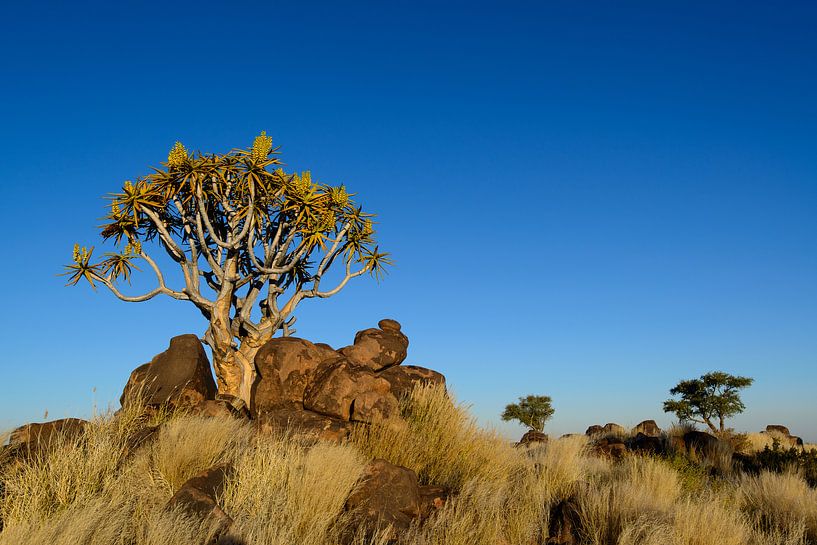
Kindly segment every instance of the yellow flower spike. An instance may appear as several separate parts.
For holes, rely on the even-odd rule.
[[[339,207],[345,207],[348,203],[348,194],[345,189],[344,184],[336,188],[331,188],[330,193],[333,204]]]
[[[130,192],[133,190],[133,186],[131,181],[129,180],[128,180],[124,182],[123,187],[124,190],[129,193]]]
[[[80,248],[79,244],[75,244],[73,250],[73,258],[74,262],[78,263],[80,259]]]
[[[186,164],[190,158],[187,150],[181,142],[177,141],[169,152],[167,162],[168,166],[172,168],[177,168]]]
[[[262,131],[254,140],[252,148],[252,158],[256,161],[262,161],[267,158],[272,148],[272,138],[266,135],[266,131]]]

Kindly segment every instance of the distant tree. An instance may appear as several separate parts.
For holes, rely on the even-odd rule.
[[[669,391],[673,395],[680,396],[680,399],[670,399],[664,402],[663,408],[665,412],[675,413],[680,421],[690,421],[705,424],[714,432],[725,432],[725,419],[745,411],[745,406],[739,397],[739,390],[748,387],[753,383],[754,379],[746,377],[734,376],[724,372],[717,371],[704,374],[699,379],[684,380]],[[714,420],[718,420],[718,427],[714,425]]]
[[[248,149],[236,149],[224,154],[191,153],[178,141],[163,164],[148,175],[124,183],[120,192],[111,194],[109,211],[101,228],[101,239],[113,241],[117,251],[106,253],[101,261],[93,261],[93,248],[74,246],[73,263],[66,267],[70,285],[83,280],[106,287],[118,298],[128,302],[143,302],[162,295],[193,304],[209,323],[203,339],[211,348],[220,392],[237,396],[249,404],[256,371],[253,359],[260,347],[277,334],[291,335],[295,309],[303,300],[328,298],[340,292],[351,279],[368,273],[378,278],[392,261],[377,247],[371,214],[364,213],[343,185],[316,184],[309,173],[284,173],[270,137],[262,132]],[[156,287],[144,293],[129,296],[121,291],[122,281],[129,283],[139,261],[155,273]],[[169,286],[174,277],[184,283],[178,289]],[[166,268],[177,269],[173,277],[166,276]],[[167,260],[157,261],[156,254],[167,254]]]
[[[501,417],[503,421],[517,420],[522,424],[536,431],[542,432],[546,421],[549,420],[555,411],[551,405],[552,401],[549,396],[545,396],[527,395],[529,396],[519,398],[519,403],[516,403],[507,405]]]

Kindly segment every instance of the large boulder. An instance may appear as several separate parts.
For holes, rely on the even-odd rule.
[[[660,437],[653,436],[638,432],[635,437],[632,438],[626,443],[630,450],[637,452],[653,454],[659,454],[664,452],[664,445]]]
[[[179,408],[190,408],[205,400],[214,399],[216,392],[216,385],[211,371],[210,364],[203,347],[197,336],[189,334],[171,338],[169,349],[153,357],[150,363],[142,365],[133,371],[120,399],[120,403],[125,406],[129,403],[135,390],[142,389],[141,397],[146,406],[153,407],[169,405]]]
[[[538,443],[543,444],[547,444],[549,439],[547,434],[536,430],[529,430],[523,435],[518,444],[520,446],[531,446]]]
[[[774,439],[778,440],[781,446],[785,448],[797,447],[801,447],[804,445],[802,438],[792,435],[787,427],[782,425],[767,425],[766,429],[763,433],[770,436]]]
[[[88,422],[81,419],[67,418],[43,423],[30,423],[15,429],[9,437],[9,446],[13,448],[18,452],[26,457],[32,457],[44,452],[56,443],[57,445],[61,441],[72,441],[83,435]]]
[[[190,408],[189,414],[196,416],[209,417],[230,417],[240,419],[249,418],[249,414],[243,406],[237,407],[226,399],[217,399],[211,400],[207,399]]]
[[[595,442],[592,447],[592,452],[600,456],[607,457],[614,459],[620,459],[625,456],[627,449],[626,445],[623,440],[613,437],[606,437]]]
[[[720,440],[716,437],[706,432],[695,430],[684,433],[683,438],[683,444],[687,453],[696,453],[705,456],[710,456],[716,453],[719,446]]]
[[[351,420],[369,423],[375,420],[387,419],[398,414],[398,401],[391,392],[389,382],[377,376],[370,368],[354,365],[350,361],[342,360],[323,367],[315,379],[314,383],[307,388],[304,399],[304,408],[319,413],[344,420]]]
[[[258,376],[253,387],[253,401],[252,414],[256,415],[267,410],[290,406],[303,406],[304,392],[313,379],[317,369],[322,362],[341,357],[326,344],[314,344],[306,340],[294,337],[273,338],[260,348],[255,358],[255,364]]]
[[[585,433],[588,437],[590,437],[601,434],[604,432],[604,428],[602,426],[598,425],[592,425],[587,428],[587,429]]]
[[[405,365],[401,365],[388,368],[378,373],[378,376],[388,381],[393,395],[399,399],[409,396],[416,386],[434,385],[445,386],[445,378],[442,374],[432,370],[417,366]]]
[[[782,425],[767,425],[765,431],[768,433],[778,433],[785,436],[790,436],[790,430],[786,426]]]
[[[433,485],[419,485],[420,498],[421,518],[426,519],[445,506],[451,492],[446,488]]]
[[[423,514],[421,491],[418,485],[417,475],[410,469],[392,464],[382,459],[374,459],[367,467],[361,479],[355,486],[347,499],[345,507],[352,515],[358,526],[363,525],[369,532],[379,529],[384,529],[390,526],[394,530],[406,530],[412,522]]]
[[[209,469],[197,475],[185,482],[166,504],[166,510],[179,510],[190,516],[202,521],[206,520],[217,525],[223,533],[232,524],[232,520],[221,508],[217,503],[217,499],[223,494],[226,479],[233,469],[228,465],[224,464]]]
[[[303,440],[320,440],[340,443],[347,439],[352,428],[353,423],[306,410],[294,408],[280,408],[262,412],[256,421],[257,429],[262,433],[280,435],[287,433],[291,437]]]
[[[549,520],[548,535],[545,545],[575,545],[580,543],[581,517],[581,511],[579,501],[573,497],[562,500],[551,506]]]
[[[368,367],[375,371],[379,371],[400,364],[406,359],[409,340],[401,331],[401,326],[396,320],[384,319],[378,323],[379,328],[373,328],[360,331],[356,334],[353,345],[342,348],[338,351],[354,364]]]
[[[626,429],[622,426],[618,424],[614,423],[608,423],[603,426],[602,430],[605,433],[620,435],[626,435]]]
[[[636,435],[640,433],[652,437],[657,437],[661,435],[661,429],[654,420],[646,420],[636,425],[633,431]]]

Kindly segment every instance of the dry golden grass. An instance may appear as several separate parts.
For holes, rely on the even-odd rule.
[[[566,499],[577,505],[582,545],[817,545],[817,492],[796,475],[709,476],[707,467],[694,473],[695,486],[688,486],[691,464],[634,455],[617,462],[591,455],[585,436],[565,437],[544,445],[516,448],[492,431],[480,429],[465,408],[450,401],[440,389],[420,388],[404,406],[405,426],[381,423],[368,430],[358,428],[349,444],[302,443],[286,435],[258,435],[245,423],[229,418],[201,418],[172,413],[147,418],[131,410],[95,418],[83,438],[58,440],[51,453],[26,464],[10,464],[0,469],[5,491],[0,498],[0,514],[6,526],[0,534],[0,545],[178,545],[205,545],[216,529],[164,508],[171,495],[189,477],[217,463],[230,462],[234,468],[219,503],[234,520],[229,537],[244,545],[335,545],[350,531],[343,503],[371,457],[382,457],[415,470],[423,481],[448,486],[456,492],[437,514],[399,537],[401,545],[524,545],[546,542],[553,505]],[[154,442],[128,454],[127,439],[135,428],[164,422]],[[356,535],[354,545],[386,545],[387,533],[372,536]]]
[[[235,474],[228,484],[223,501],[225,511],[231,514],[235,522],[232,533],[251,543],[278,545],[297,543],[307,545],[317,545],[333,541],[343,529],[343,507],[346,499],[365,466],[366,460],[351,446],[320,443],[310,448],[281,436],[276,438],[261,438],[249,447],[237,461]]]
[[[750,433],[746,434],[748,445],[746,449],[742,452],[749,454],[760,451],[767,447],[772,448],[774,440],[777,439],[783,447],[788,445],[788,439],[782,434],[773,430],[772,432],[754,433]]]
[[[359,426],[353,433],[352,441],[367,457],[387,459],[393,463],[413,469],[423,482],[429,482],[459,490],[472,479],[504,481],[520,464],[522,459],[511,444],[494,431],[481,429],[464,407],[453,402],[442,387],[418,387],[402,406],[406,421],[406,425],[396,426],[387,421],[367,427]]]
[[[741,480],[738,492],[738,500],[743,510],[755,520],[763,528],[769,530],[786,531],[797,525],[803,525],[808,542],[817,542],[817,490],[810,488],[799,475],[792,473],[778,474],[763,472],[756,476],[745,476]]]

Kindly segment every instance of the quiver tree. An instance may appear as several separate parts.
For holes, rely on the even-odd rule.
[[[680,421],[690,421],[707,425],[710,430],[716,433],[725,431],[725,419],[745,411],[745,406],[740,398],[739,390],[749,387],[753,382],[753,378],[736,376],[720,371],[715,371],[703,375],[698,379],[683,380],[670,390],[670,394],[680,396],[680,399],[670,399],[664,402],[663,411],[675,413]]]
[[[163,295],[192,303],[209,322],[203,340],[211,347],[219,391],[249,401],[255,376],[254,357],[259,348],[276,334],[291,335],[295,308],[305,299],[330,297],[342,290],[351,279],[368,273],[379,278],[390,261],[376,246],[371,214],[365,214],[343,187],[314,183],[309,172],[288,175],[279,167],[278,148],[273,149],[272,139],[262,132],[249,149],[237,149],[225,154],[190,153],[177,141],[163,164],[148,176],[125,182],[120,193],[111,194],[110,211],[101,230],[102,239],[112,242],[117,251],[106,253],[101,261],[94,261],[92,249],[74,247],[74,263],[66,267],[70,286],[86,279],[93,287],[99,282],[124,302],[142,302]],[[156,274],[156,288],[138,295],[127,295],[120,290],[123,281],[129,283],[140,259]],[[181,269],[180,288],[171,288],[153,252],[164,252]],[[323,282],[333,264],[340,273]]]

